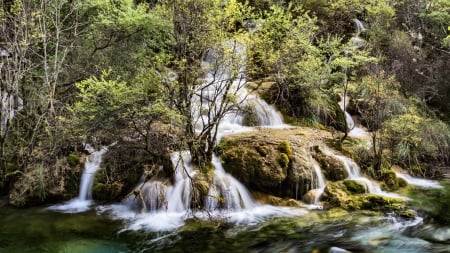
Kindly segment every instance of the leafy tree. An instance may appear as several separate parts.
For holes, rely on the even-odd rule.
[[[168,136],[172,132],[176,133],[176,126],[180,124],[181,119],[175,111],[168,107],[166,101],[164,101],[164,89],[160,86],[161,82],[156,75],[150,76],[145,82],[133,84],[128,84],[122,81],[108,79],[108,73],[106,73],[99,79],[93,77],[85,80],[77,84],[79,91],[78,99],[70,109],[73,116],[65,119],[72,126],[71,130],[73,136],[76,132],[79,138],[92,137],[105,140],[117,141],[117,137],[121,136],[128,139],[135,140],[141,145],[136,147],[143,149],[153,156],[162,156],[169,153],[168,147],[174,144],[169,141],[175,139]]]
[[[204,168],[211,160],[218,133],[218,126],[221,120],[225,115],[238,108],[243,100],[239,99],[238,92],[244,87],[245,81],[242,74],[244,63],[244,50],[246,42],[242,26],[247,16],[250,12],[248,7],[235,1],[230,1],[224,5],[219,1],[204,0],[196,1],[192,0],[184,1],[172,0],[167,3],[173,15],[175,45],[173,50],[174,56],[172,67],[177,74],[177,78],[171,85],[171,92],[173,103],[186,122],[184,129],[185,135],[185,142],[191,153],[194,163]],[[202,68],[202,61],[203,57],[209,58],[208,68]],[[204,79],[206,73],[208,78]]]

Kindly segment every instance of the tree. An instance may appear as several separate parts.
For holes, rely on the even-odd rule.
[[[243,24],[249,12],[247,7],[234,1],[229,1],[224,7],[220,1],[202,0],[193,0],[183,1],[175,0],[168,3],[173,13],[174,35],[175,40],[173,69],[177,74],[177,79],[171,85],[173,103],[186,122],[184,129],[185,133],[185,143],[190,151],[194,163],[204,168],[211,162],[213,151],[216,144],[219,123],[224,116],[232,111],[237,109],[244,99],[238,96],[239,91],[244,88],[245,80],[242,72],[244,61],[245,40],[238,40],[228,32],[233,31],[235,35],[243,35]],[[206,69],[202,67],[202,58],[211,55],[209,65]]]

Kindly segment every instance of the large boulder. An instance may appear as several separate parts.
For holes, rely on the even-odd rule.
[[[222,140],[218,147],[217,152],[223,162],[224,169],[243,183],[252,190],[275,195],[281,197],[300,199],[307,191],[311,190],[312,182],[315,181],[313,167],[311,152],[311,147],[318,144],[323,144],[321,140],[329,138],[329,133],[324,131],[302,128],[292,128],[288,129],[263,129],[259,131],[226,136]]]

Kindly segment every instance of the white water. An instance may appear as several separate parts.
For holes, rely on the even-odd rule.
[[[317,180],[317,186],[316,193],[314,198],[314,202],[311,204],[318,205],[320,198],[324,191],[326,186],[325,180],[319,164],[313,159],[311,158],[313,163],[313,167]]]
[[[108,147],[103,147],[97,151],[93,151],[86,159],[83,172],[80,183],[80,189],[78,197],[71,200],[65,203],[49,207],[50,210],[58,211],[66,213],[72,213],[83,212],[88,210],[92,204],[92,188],[95,177],[95,173],[99,170],[103,155],[108,151]],[[91,146],[87,144],[86,149],[91,151],[93,150]]]
[[[407,174],[396,172],[396,176],[403,179],[410,185],[412,185],[424,188],[434,188],[439,189],[437,188],[442,188],[438,181],[432,180],[428,180],[426,179],[413,177]]]
[[[215,168],[214,175],[213,184],[209,191],[207,200],[205,204],[206,208],[211,211],[216,210],[219,208],[223,208],[227,210],[238,210],[255,207],[257,204],[252,198],[245,186],[232,176],[224,171],[221,162],[218,157],[214,155],[212,161]]]
[[[141,184],[135,189],[140,189],[145,205],[144,209],[138,196],[130,196],[124,201],[124,205],[116,205],[100,208],[101,211],[108,211],[116,217],[129,220],[128,230],[146,229],[154,231],[165,231],[172,230],[184,224],[185,219],[193,216],[206,219],[212,218],[221,218],[233,223],[246,224],[261,221],[268,217],[302,215],[306,213],[305,209],[261,205],[254,201],[245,186],[232,176],[225,172],[218,157],[213,155],[212,163],[214,167],[212,183],[204,203],[205,211],[195,211],[191,207],[192,203],[193,179],[197,176],[191,161],[191,157],[188,151],[172,153],[172,162],[175,169],[174,185],[169,185],[165,188],[157,181],[152,181]],[[214,75],[210,72],[206,75],[204,84],[199,86],[196,91],[197,95],[193,97],[191,112],[195,120],[196,131],[200,133],[207,124],[222,112],[220,105],[224,97],[225,89],[221,86],[229,84],[227,69],[221,66]],[[256,113],[259,123],[259,127],[286,127],[282,120],[281,114],[259,97],[249,93],[245,86],[246,80],[241,73],[237,80],[234,80],[228,91],[235,99],[237,103],[252,108]],[[237,108],[220,119],[217,131],[217,143],[223,135],[255,130],[254,128],[243,126],[244,113]],[[215,60],[213,53],[207,53],[205,65],[209,69]],[[134,208],[141,205],[141,209],[146,211],[136,215]],[[245,51],[237,45],[235,54],[241,54]],[[165,199],[160,197],[165,195]]]
[[[391,193],[383,191],[378,184],[361,175],[360,169],[359,167],[354,161],[347,157],[339,155],[334,154],[333,152],[327,149],[321,149],[326,155],[334,157],[343,162],[344,167],[348,174],[348,179],[349,179],[361,182],[365,184],[368,193],[370,193],[391,197],[401,197],[395,193]]]

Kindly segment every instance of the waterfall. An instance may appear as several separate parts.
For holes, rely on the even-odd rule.
[[[95,177],[96,172],[99,170],[103,155],[108,151],[108,147],[103,147],[99,150],[94,150],[88,143],[86,146],[86,150],[90,152],[90,154],[86,159],[84,166],[84,170],[80,182],[80,188],[78,197],[71,200],[67,202],[62,204],[49,207],[50,210],[58,211],[68,213],[74,213],[88,211],[92,203],[92,189]],[[114,143],[110,145],[110,146],[116,144]]]
[[[348,175],[348,179],[349,179],[364,183],[366,186],[367,192],[370,193],[386,196],[393,197],[399,197],[399,195],[393,193],[389,193],[382,190],[378,184],[361,175],[360,169],[359,167],[354,161],[347,157],[335,154],[329,150],[325,149],[321,149],[326,155],[331,156],[339,160],[343,163],[345,169]]]
[[[182,212],[188,210],[190,206],[191,202],[192,183],[191,180],[195,175],[194,167],[191,162],[191,157],[189,151],[184,151],[182,152],[176,152],[172,154],[172,163],[174,164],[175,172],[175,183],[173,187],[169,187],[167,197],[167,211],[172,212]]]
[[[315,160],[311,158],[313,163],[313,167],[317,180],[316,190],[313,203],[312,204],[316,205],[319,203],[320,197],[323,193],[325,189],[326,185],[325,180],[321,171],[320,165]]]
[[[361,21],[357,19],[353,19],[354,24],[355,22],[356,28],[356,34],[350,40],[352,44],[352,46],[356,48],[356,49],[360,48],[364,46],[365,42],[363,39],[361,39],[359,35],[366,30],[366,29]]]
[[[209,191],[207,200],[205,204],[206,208],[211,211],[221,207],[230,210],[238,210],[242,209],[255,207],[257,204],[253,200],[245,186],[232,176],[224,171],[221,163],[219,158],[214,155],[212,161],[215,169],[214,173],[213,184]]]
[[[396,172],[396,176],[403,179],[410,185],[412,185],[424,188],[442,188],[442,186],[437,181],[433,180],[428,180],[426,179],[413,177],[407,174]]]
[[[1,104],[0,108],[1,112],[0,127],[0,136],[3,137],[6,133],[8,120],[12,120],[17,112],[21,111],[23,108],[23,100],[19,97],[13,95],[5,91],[0,91]]]
[[[350,131],[354,129],[355,125],[355,124],[351,116],[346,110],[348,103],[348,98],[347,94],[345,94],[341,97],[341,101],[338,103],[341,109],[344,113],[345,114],[345,118],[347,125],[350,130]]]
[[[357,19],[353,19],[354,24],[355,22],[356,28],[356,36],[359,36],[360,33],[366,30],[366,29],[361,21]]]

